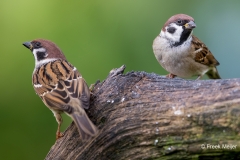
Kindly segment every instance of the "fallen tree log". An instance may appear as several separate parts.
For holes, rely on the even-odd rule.
[[[73,122],[65,132],[65,136],[58,140],[52,147],[46,157],[47,160],[53,159],[62,160],[74,159],[89,160],[105,160],[109,159],[113,160],[140,159],[195,159],[240,159],[240,79],[204,80],[186,80],[178,78],[168,79],[153,73],[139,72],[131,72],[124,74],[125,65],[120,68],[112,70],[106,80],[102,82],[97,82],[92,92],[90,109],[87,112],[91,120],[96,124],[100,131],[98,135],[88,142],[83,143],[79,137],[76,127]]]

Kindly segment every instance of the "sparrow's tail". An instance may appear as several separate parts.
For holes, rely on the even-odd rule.
[[[84,110],[83,113],[75,112],[71,114],[72,117],[78,129],[80,136],[83,141],[90,139],[90,138],[95,136],[98,132],[98,129],[97,128],[91,121],[88,117],[86,113],[85,112]]]
[[[221,78],[218,72],[216,67],[214,67],[214,68],[210,70],[206,73],[209,78],[212,79],[221,79]]]

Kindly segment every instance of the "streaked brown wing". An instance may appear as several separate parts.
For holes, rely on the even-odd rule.
[[[77,99],[81,100],[82,106],[83,107],[87,109],[89,107],[90,93],[89,89],[85,81],[80,74],[76,69],[74,69],[69,78],[64,81],[63,81],[65,86],[67,89],[67,91],[72,98],[79,98]]]
[[[214,67],[218,65],[219,65],[219,63],[215,58],[208,48],[207,48],[205,44],[200,41],[197,37],[193,36],[192,44],[193,44],[192,46],[193,52],[195,55],[195,61],[208,66],[214,66]]]
[[[33,82],[34,88],[37,94],[42,98],[46,105],[47,105],[53,109],[62,111],[71,112],[71,108],[69,103],[73,97],[79,100],[84,108],[88,108],[89,104],[90,95],[87,84],[85,82],[81,75],[76,69],[75,67],[74,67],[66,61],[62,61],[59,60],[52,62],[40,67],[33,75]]]

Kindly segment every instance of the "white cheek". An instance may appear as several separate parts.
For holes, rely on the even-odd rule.
[[[183,29],[182,27],[177,25],[174,23],[171,24],[164,29],[166,29],[166,32],[163,32],[161,30],[160,36],[165,38],[169,40],[174,43],[179,42],[181,37],[182,31],[183,33]],[[167,30],[169,27],[173,27],[177,29],[174,31],[176,32],[172,33],[167,32]]]
[[[36,55],[36,53],[39,52],[45,52],[47,50],[44,48],[40,48],[36,49],[33,49],[33,53],[35,57]]]
[[[35,64],[38,60],[37,59],[37,53],[40,52],[45,52],[47,50],[43,48],[39,48],[37,49],[33,49],[32,53],[33,53],[35,60]]]
[[[172,53],[173,57],[179,57],[175,55],[178,55],[183,56],[181,55],[186,54],[187,54],[189,49],[190,49],[192,42],[192,36],[188,36],[190,37],[181,45],[173,47],[171,46],[171,42],[169,42],[169,39],[165,38],[162,37],[162,34],[160,39],[155,40],[155,46],[158,46],[154,49],[159,50],[160,54],[165,53],[169,55],[171,55]],[[164,35],[164,32],[160,32],[163,33]]]
[[[44,64],[48,63],[49,62],[57,60],[54,58],[48,59],[50,58],[48,58],[38,61],[37,58],[37,52],[46,52],[46,49],[42,48],[37,48],[39,49],[33,49],[32,53],[33,53],[35,60],[35,67],[37,68]],[[46,53],[45,57],[46,57],[49,55]]]

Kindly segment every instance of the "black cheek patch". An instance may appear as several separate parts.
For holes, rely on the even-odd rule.
[[[172,34],[176,31],[176,28],[172,27],[168,27],[170,28],[167,28],[167,31]]]
[[[45,58],[46,53],[44,52],[37,52],[37,60],[39,61],[45,59],[46,57]]]

